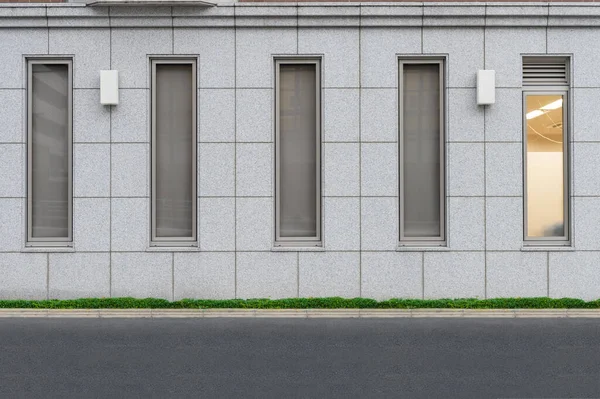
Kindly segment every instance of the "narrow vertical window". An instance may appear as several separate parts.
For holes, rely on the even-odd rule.
[[[321,220],[320,131],[320,62],[316,60],[276,60],[276,217],[276,246],[321,246]]]
[[[68,245],[72,240],[72,61],[68,59],[30,59],[27,63],[28,76],[27,83],[27,110],[28,114],[27,157],[27,245]]]
[[[445,238],[444,224],[445,198],[444,159],[444,95],[443,60],[400,60],[399,67],[399,130],[399,167],[400,245],[443,245]]]
[[[179,59],[152,60],[152,141],[151,145],[152,155],[152,245],[196,245],[196,196],[196,98],[196,61]]]
[[[568,222],[569,218],[568,173],[568,70],[566,60],[549,57],[525,57],[523,65],[523,104],[525,188],[524,207],[525,226],[524,231],[524,239],[529,245],[568,244],[569,236]]]

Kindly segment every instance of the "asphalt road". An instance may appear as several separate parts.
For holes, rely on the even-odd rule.
[[[600,398],[600,319],[0,319],[0,398],[49,398],[168,398],[172,397],[217,398],[239,397],[262,398],[567,398]]]

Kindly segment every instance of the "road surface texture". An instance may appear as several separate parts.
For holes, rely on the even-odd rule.
[[[7,318],[0,321],[0,398],[130,398],[439,398],[600,398],[600,319],[258,319],[236,318],[194,319],[29,319]]]

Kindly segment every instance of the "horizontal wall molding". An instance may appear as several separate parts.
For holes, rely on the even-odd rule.
[[[560,3],[554,2],[484,3],[308,3],[243,3],[220,4],[214,7],[88,7],[80,3],[45,4],[27,3],[0,3],[0,28],[145,28],[168,27],[195,28],[205,27],[218,28],[279,28],[300,27],[304,28],[343,27],[555,27],[591,27],[600,26],[600,3]]]

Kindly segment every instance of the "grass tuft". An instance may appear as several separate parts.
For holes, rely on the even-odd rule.
[[[544,297],[527,298],[465,299],[439,299],[431,300],[409,299],[393,299],[381,301],[365,298],[344,298],[338,297],[316,298],[258,299],[205,300],[201,299],[184,299],[177,301],[169,301],[164,299],[150,298],[140,299],[128,297],[121,298],[87,298],[68,300],[0,300],[0,308],[59,309],[207,309],[211,308],[216,309],[230,308],[243,309],[408,309],[431,308],[457,309],[600,309],[600,299],[587,302],[580,299],[566,298],[556,299]]]

